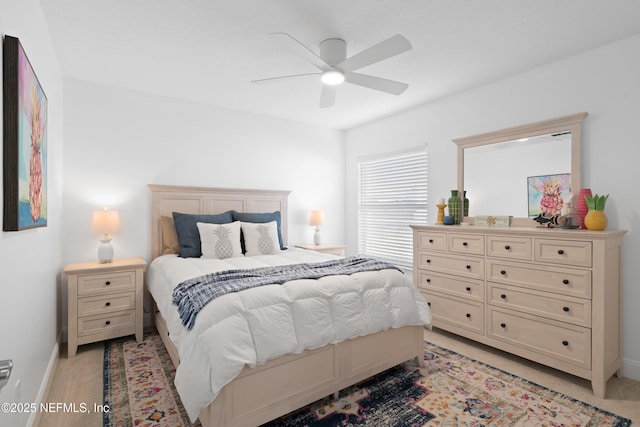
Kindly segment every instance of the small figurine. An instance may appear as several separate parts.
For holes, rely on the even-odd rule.
[[[551,227],[564,224],[566,220],[566,216],[562,215],[547,216],[541,213],[536,217],[532,219],[536,222],[539,223],[539,227]]]

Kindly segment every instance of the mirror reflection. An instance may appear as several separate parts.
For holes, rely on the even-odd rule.
[[[470,200],[469,207],[469,216],[484,215],[509,215],[515,217],[527,217],[529,213],[528,208],[528,177],[571,173],[571,130],[566,130],[538,136],[480,146],[464,148],[464,187]]]

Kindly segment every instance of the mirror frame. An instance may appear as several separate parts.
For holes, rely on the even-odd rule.
[[[453,141],[457,146],[457,187],[459,196],[464,194],[464,158],[465,150],[471,148],[548,134],[570,130],[571,134],[571,184],[572,192],[576,195],[581,187],[581,165],[582,149],[581,145],[582,123],[588,113],[583,112],[575,114],[546,120],[477,135],[453,139]],[[511,217],[511,226],[534,226],[538,225],[530,218],[523,218]],[[472,217],[465,217],[465,221],[475,223]]]

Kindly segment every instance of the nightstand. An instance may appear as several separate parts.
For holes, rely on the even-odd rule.
[[[137,343],[143,341],[143,292],[144,274],[147,264],[143,258],[130,258],[128,259],[115,259],[109,263],[90,262],[70,264],[65,267],[64,274],[68,276],[68,357],[72,359],[76,354],[78,345],[135,334]]]
[[[346,246],[337,244],[321,244],[317,245],[313,244],[299,244],[301,245],[296,245],[296,247],[308,250],[312,250],[325,253],[328,253],[340,256],[345,256],[345,252]]]

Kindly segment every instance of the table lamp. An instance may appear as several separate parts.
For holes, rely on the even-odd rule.
[[[102,210],[94,211],[92,221],[92,229],[102,235],[101,243],[98,249],[98,261],[101,263],[109,263],[113,261],[114,251],[111,241],[111,233],[117,232],[119,225],[119,213],[115,210],[110,210],[106,207]]]
[[[315,226],[314,241],[315,246],[320,244],[320,226],[322,226],[324,222],[324,212],[320,210],[312,210],[310,214],[309,225]]]

